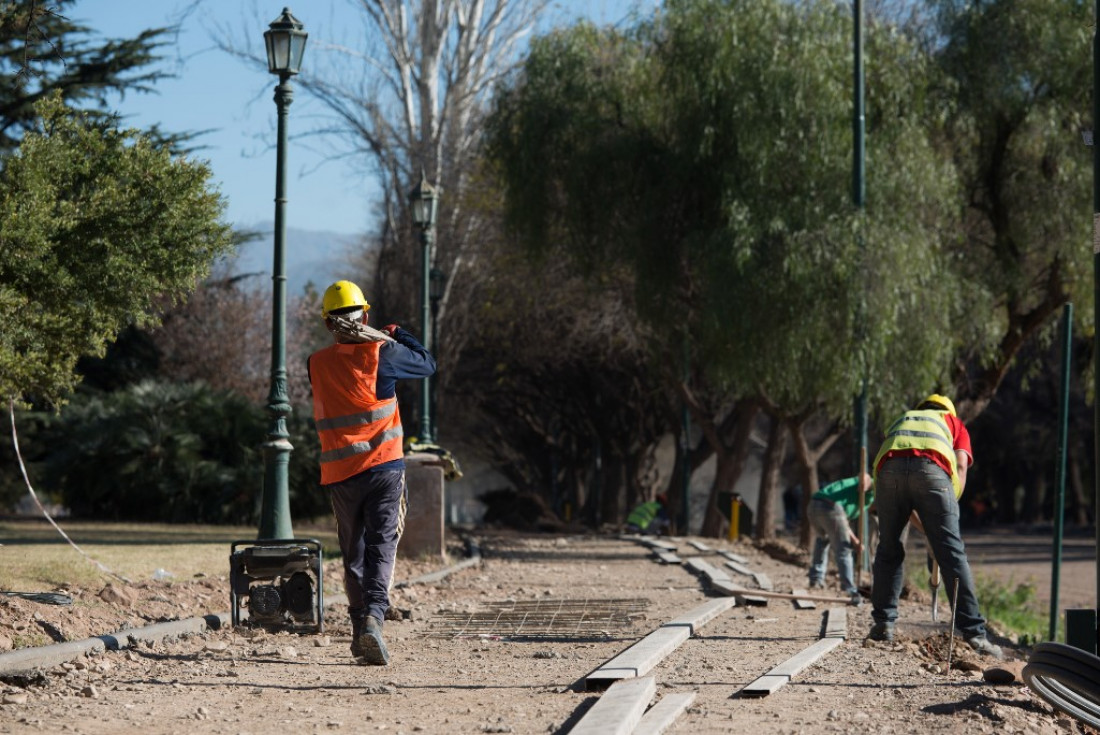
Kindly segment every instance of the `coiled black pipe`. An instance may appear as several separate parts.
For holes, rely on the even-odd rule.
[[[1100,728],[1100,658],[1076,647],[1052,642],[1045,642],[1037,645],[1022,672],[1024,680],[1031,689],[1055,708],[1096,728]]]

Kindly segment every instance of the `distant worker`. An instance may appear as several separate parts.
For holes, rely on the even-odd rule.
[[[667,503],[667,498],[663,493],[657,495],[654,501],[643,503],[633,509],[626,520],[626,529],[627,533],[649,534],[658,535],[667,530],[670,524],[670,519],[666,509]]]
[[[435,373],[435,359],[409,332],[391,323],[380,331],[367,327],[369,305],[358,286],[348,281],[337,281],[323,293],[322,316],[336,343],[311,354],[306,365],[313,395],[314,417],[321,445],[321,484],[328,493],[336,520],[344,567],[345,587],[352,626],[351,655],[369,665],[388,665],[389,655],[380,631],[387,611],[398,542],[403,531],[407,500],[402,425],[396,395],[397,379],[425,378]]]
[[[874,463],[875,505],[880,526],[880,538],[873,565],[872,616],[874,623],[868,636],[873,640],[888,641],[893,639],[899,599],[903,584],[905,551],[901,536],[911,517],[925,534],[949,596],[957,585],[955,625],[972,648],[982,654],[1002,658],[1002,650],[987,639],[984,619],[980,612],[973,579],[959,530],[959,500],[965,487],[967,470],[973,460],[969,434],[949,398],[934,393],[898,418],[889,428]]]
[[[853,550],[861,552],[858,536],[852,529],[852,524],[858,524],[861,510],[859,499],[861,478],[865,495],[862,511],[866,511],[874,499],[871,477],[864,472],[861,476],[855,476],[830,483],[814,494],[811,498],[808,510],[808,518],[816,536],[809,572],[809,585],[811,589],[824,587],[828,552],[832,548],[841,588],[854,605],[862,602],[853,574]]]
[[[802,506],[803,490],[801,484],[795,484],[787,488],[782,495],[782,501],[784,509],[784,527],[787,532],[793,532],[797,530],[802,517]]]

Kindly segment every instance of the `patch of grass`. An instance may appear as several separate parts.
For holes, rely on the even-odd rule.
[[[988,576],[975,574],[976,592],[982,614],[999,634],[1015,638],[1019,645],[1027,646],[1046,639],[1049,632],[1049,612],[1037,598],[1036,587],[1034,583],[1006,583]],[[930,574],[922,558],[921,562],[908,564],[908,583],[928,591]],[[946,602],[948,615],[950,614],[950,592],[944,584],[940,586],[940,603]],[[1064,640],[1063,623],[1058,621],[1058,640]]]
[[[96,561],[113,572],[132,581],[150,580],[158,569],[168,571],[176,581],[203,575],[211,577],[228,577],[230,545],[235,541],[253,541],[257,530],[252,527],[117,523],[61,520],[59,525],[85,555],[77,551],[47,521],[35,520],[0,520],[0,591],[40,592],[65,587],[94,588],[112,580],[111,576],[96,566]],[[316,538],[322,545],[326,561],[338,557],[339,548],[333,525],[296,528],[298,538]]]
[[[1037,598],[1035,585],[1031,583],[1006,584],[998,580],[978,575],[975,580],[978,598],[983,614],[996,629],[1004,634],[1015,634],[1018,644],[1027,646],[1046,639],[1049,628],[1049,612],[1043,610],[1041,604]],[[1064,638],[1064,634],[1059,632],[1058,638]]]

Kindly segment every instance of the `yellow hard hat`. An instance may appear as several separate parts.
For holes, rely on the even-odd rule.
[[[923,400],[921,406],[928,404],[934,404],[939,406],[946,410],[951,415],[957,417],[956,409],[952,401],[945,396],[938,394],[932,394]]]
[[[352,282],[345,280],[340,280],[329,286],[325,291],[322,302],[322,317],[327,318],[330,312],[351,307],[360,307],[365,311],[370,309],[370,305],[366,300],[360,288]]]

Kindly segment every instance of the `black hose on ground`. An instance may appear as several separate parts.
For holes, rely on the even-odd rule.
[[[1045,642],[1037,645],[1022,672],[1024,680],[1031,689],[1055,708],[1095,728],[1100,728],[1100,658],[1076,647],[1052,642]]]
[[[71,596],[58,593],[28,592],[0,591],[0,595],[15,597],[45,604],[64,606],[71,605],[73,601]]]

